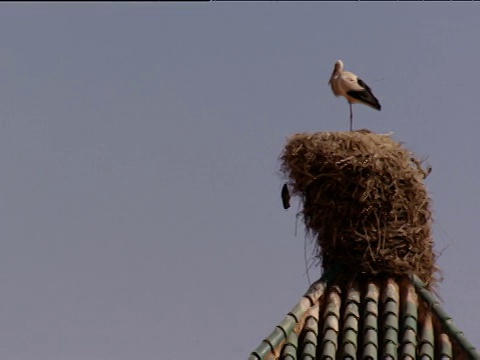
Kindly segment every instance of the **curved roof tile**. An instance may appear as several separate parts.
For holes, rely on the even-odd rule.
[[[320,280],[314,283],[286,317],[250,356],[248,360],[278,359],[282,360],[309,359],[428,359],[480,359],[480,355],[464,336],[441,306],[435,296],[416,275],[402,276],[396,278],[374,277],[345,281],[345,276],[341,276],[340,269],[336,268],[325,273]]]

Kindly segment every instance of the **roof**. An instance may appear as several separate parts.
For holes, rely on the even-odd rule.
[[[313,284],[297,304],[284,319],[250,356],[248,360],[279,359],[285,360],[306,359],[437,359],[480,359],[480,355],[463,335],[440,305],[436,297],[415,274],[396,277],[368,277],[348,280],[336,269],[325,273],[322,278]]]

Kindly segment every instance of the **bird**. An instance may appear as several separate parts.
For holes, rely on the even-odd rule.
[[[281,194],[282,202],[284,209],[287,210],[290,206],[290,193],[288,188],[287,183],[285,183],[282,188]]]
[[[352,103],[361,103],[380,111],[381,110],[381,106],[379,102],[372,92],[369,86],[355,74],[348,71],[344,71],[344,65],[342,60],[337,60],[335,66],[328,84],[330,85],[335,96],[344,96],[348,101],[350,108],[350,131],[352,131],[353,122]]]

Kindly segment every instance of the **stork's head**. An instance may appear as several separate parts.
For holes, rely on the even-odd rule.
[[[343,64],[342,60],[337,60],[335,64],[334,69],[332,73],[331,77],[328,84],[331,85],[331,84],[334,79],[334,78],[338,77],[339,74],[342,70],[343,72]]]

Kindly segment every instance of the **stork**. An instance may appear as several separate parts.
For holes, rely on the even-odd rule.
[[[381,110],[381,106],[379,102],[372,92],[369,86],[364,82],[355,74],[351,72],[343,70],[344,66],[342,60],[336,61],[334,69],[328,84],[330,85],[335,96],[344,96],[348,101],[350,108],[350,131],[352,131],[353,123],[352,103],[361,103],[380,111]]]

